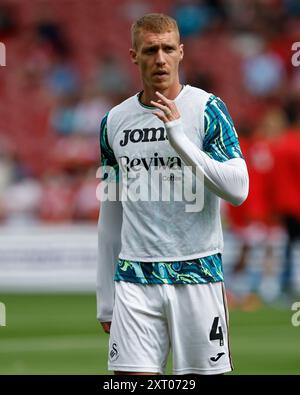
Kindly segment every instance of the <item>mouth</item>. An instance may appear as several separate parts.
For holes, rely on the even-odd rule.
[[[164,70],[159,70],[153,73],[154,78],[155,77],[164,77],[168,76],[168,72]]]

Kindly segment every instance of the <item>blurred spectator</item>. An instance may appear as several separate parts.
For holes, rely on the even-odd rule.
[[[70,50],[70,46],[68,40],[63,32],[61,24],[57,20],[50,6],[51,5],[44,1],[36,4],[35,13],[36,11],[35,20],[33,23],[33,28],[37,43],[42,46],[46,47],[48,46],[56,55],[61,57],[65,57],[69,54]]]
[[[51,115],[51,123],[56,133],[63,136],[79,135],[86,136],[98,136],[99,133],[100,121],[105,114],[112,106],[107,97],[102,96],[94,82],[95,81],[86,81],[82,88],[82,94],[65,94],[61,95],[58,102]]]
[[[204,90],[208,92],[214,92],[215,90],[215,82],[212,77],[209,73],[202,73],[196,70],[192,75],[188,76],[187,75],[187,80],[190,85],[197,87]]]
[[[58,140],[53,148],[52,155],[52,162],[54,166],[62,170],[66,171],[71,170],[71,171],[89,167],[90,166],[97,166],[99,159],[99,149],[98,136],[88,138],[78,135],[73,136],[64,138],[63,137]]]
[[[74,94],[78,91],[79,87],[79,76],[71,60],[64,57],[56,57],[51,65],[46,78],[47,84],[53,95],[59,96],[64,95],[69,95]]]
[[[283,0],[283,4],[285,9],[287,13],[291,16],[297,15],[300,16],[300,4],[298,0]]]
[[[28,86],[34,87],[43,84],[47,81],[54,94],[59,94],[62,92],[67,92],[74,91],[77,85],[77,76],[71,61],[71,48],[70,44],[65,36],[62,32],[61,26],[55,18],[47,2],[36,3],[35,15],[35,19],[31,24],[29,30],[24,33],[24,42],[27,47],[24,54],[24,68],[23,73]]]
[[[22,85],[27,89],[40,87],[39,86],[44,83],[44,79],[48,72],[52,64],[54,55],[51,49],[42,45],[37,39],[35,35],[31,31],[24,35],[24,50],[23,48],[24,55],[21,69],[20,70],[20,74],[22,78]]]
[[[233,294],[236,298],[236,303],[246,309],[252,309],[259,305],[257,294],[261,296],[265,302],[272,302],[278,297],[279,291],[277,274],[278,264],[275,257],[275,249],[278,242],[282,237],[282,233],[274,217],[274,209],[272,201],[274,178],[272,177],[274,164],[274,145],[285,127],[285,119],[284,114],[280,108],[271,108],[263,117],[258,127],[248,136],[240,138],[241,148],[247,164],[250,182],[249,194],[245,203],[239,207],[228,206],[229,219],[233,230],[240,242],[241,247],[239,256],[233,266],[230,282]],[[253,252],[260,248],[263,250],[259,276],[254,273],[252,264]]]
[[[113,54],[103,56],[99,56],[99,59],[95,73],[95,80],[98,88],[100,92],[104,95],[106,95],[111,102],[117,104],[124,99],[129,89],[130,84],[130,80],[129,75],[114,56]]]
[[[178,24],[179,30],[183,39],[187,38],[190,36],[196,35],[202,32],[211,22],[211,18],[213,15],[212,9],[210,7],[208,2],[201,0],[177,0],[173,8],[172,13]]]
[[[10,157],[9,152],[6,152],[3,148],[1,142],[0,143],[1,150],[0,153],[0,222],[1,222],[5,219],[6,211],[4,200],[4,195],[7,188],[11,185],[14,180],[15,176],[14,171],[14,164]]]
[[[8,139],[0,136],[0,221],[6,221],[10,215],[15,217],[16,211],[16,206],[18,205],[18,201],[21,201],[21,207],[24,202],[19,192],[21,190],[20,186],[29,174],[27,170],[15,151],[14,145],[10,143]],[[21,212],[27,209],[20,207],[20,212]],[[19,188],[15,189],[17,185]],[[10,200],[12,196],[12,202]],[[24,184],[23,189],[25,190]]]
[[[0,5],[0,40],[1,40],[17,32],[17,9],[15,5],[11,3],[3,1]]]
[[[246,63],[248,59],[254,58],[257,54],[262,53],[264,46],[264,38],[260,35],[252,31],[247,31],[245,32],[241,32],[233,36],[232,44],[234,49],[244,58]]]
[[[14,162],[12,161],[10,156],[9,153],[4,152],[0,152],[0,196],[4,193],[7,187],[14,182],[15,176]]]
[[[74,198],[74,202],[75,210],[74,219],[82,221],[92,221],[96,222],[98,218],[99,214],[99,202],[96,197],[96,189],[99,182],[96,178],[94,169],[90,169],[82,175],[80,183]]]
[[[74,183],[72,178],[65,173],[60,171],[58,172],[50,173],[45,175],[42,183],[41,202],[39,209],[39,216],[42,221],[53,223],[65,222],[69,222],[73,219],[74,211],[73,197],[74,195]]]
[[[77,95],[73,94],[65,94],[60,96],[57,102],[56,108],[54,108],[50,118],[51,120],[51,124],[57,134],[63,136],[67,136],[72,134],[74,130],[74,126],[75,122],[74,120],[75,110],[78,99]]]
[[[300,97],[290,99],[286,107],[286,111],[289,123],[288,127],[277,143],[275,152],[276,158],[274,170],[273,200],[275,209],[287,231],[287,238],[284,263],[281,279],[281,291],[288,296],[292,296],[295,289],[294,276],[294,268],[293,251],[296,243],[300,238],[300,144]]]
[[[245,82],[248,92],[255,96],[267,96],[273,93],[280,88],[283,83],[285,76],[285,72],[283,63],[280,57],[274,53],[265,51],[261,52],[245,60],[244,68],[245,74]]]
[[[123,15],[131,22],[138,19],[139,18],[143,15],[151,12],[150,4],[143,0],[130,0],[126,2],[122,2],[122,15]]]
[[[100,121],[106,113],[112,106],[108,99],[100,94],[99,90],[93,81],[87,81],[83,87],[81,96],[79,102],[76,107],[74,113],[74,119],[73,132],[79,134],[88,136],[90,135],[99,136]]]
[[[3,200],[6,217],[6,224],[16,224],[23,223],[27,224],[34,223],[38,221],[38,211],[41,200],[41,186],[39,180],[34,178],[29,177],[18,181],[8,186],[5,191]]]

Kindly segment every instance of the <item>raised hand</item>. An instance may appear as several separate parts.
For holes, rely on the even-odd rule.
[[[168,99],[162,94],[157,91],[156,94],[159,98],[159,100],[157,101],[151,101],[151,104],[162,111],[154,111],[153,114],[157,116],[159,119],[165,123],[173,121],[180,118],[180,114],[173,100]]]

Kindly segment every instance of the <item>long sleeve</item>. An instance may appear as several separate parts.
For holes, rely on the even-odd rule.
[[[184,131],[188,125],[183,125],[181,119],[166,123],[166,127],[169,141],[172,146],[178,153],[186,164],[197,170],[204,176],[204,182],[206,187],[220,197],[235,205],[240,205],[247,198],[249,186],[249,179],[246,164],[241,154],[237,137],[232,121],[223,102],[219,99],[213,96],[207,106],[205,113],[205,136],[203,146],[203,151],[192,142],[186,135]]]
[[[110,201],[104,201],[101,203],[100,214],[98,224],[98,254],[97,277],[97,286],[96,290],[97,302],[97,319],[102,322],[107,322],[111,321],[114,302],[114,277],[115,267],[121,247],[122,206],[122,202],[118,201],[114,202]]]
[[[111,321],[114,302],[114,274],[116,264],[121,247],[122,208],[122,203],[119,201],[113,201],[107,200],[101,202],[99,219],[98,224],[98,251],[97,274],[96,286],[97,306],[97,319],[102,322],[107,322]],[[113,152],[109,144],[107,134],[107,114],[103,119],[101,123],[100,140],[102,174],[105,181],[101,182],[111,182],[112,177],[118,177],[118,165]]]

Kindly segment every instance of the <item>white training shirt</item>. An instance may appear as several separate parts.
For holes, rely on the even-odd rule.
[[[119,255],[121,259],[146,262],[165,261],[183,261],[215,254],[223,251],[223,241],[220,217],[220,204],[216,184],[228,181],[221,172],[217,174],[218,181],[214,186],[214,181],[205,169],[203,171],[207,181],[211,184],[209,189],[204,187],[204,206],[201,211],[191,212],[186,211],[187,201],[161,201],[164,189],[168,192],[170,185],[170,170],[175,170],[174,177],[177,183],[182,183],[185,164],[203,168],[203,164],[197,156],[190,162],[185,153],[201,152],[202,160],[216,162],[201,151],[204,137],[204,113],[206,104],[211,94],[199,89],[186,85],[174,101],[181,115],[180,124],[176,123],[172,129],[172,124],[165,126],[153,113],[153,108],[142,106],[138,99],[138,95],[131,97],[111,110],[107,119],[107,132],[108,142],[119,164],[120,176],[129,175],[128,184],[135,185],[139,173],[144,183],[150,184],[149,174],[158,169],[162,172],[162,178],[166,181],[161,183],[160,188],[154,186],[154,191],[158,193],[159,201],[132,201],[128,199],[122,202],[123,212],[121,238],[121,250]],[[185,136],[185,152],[181,152],[176,145],[179,125],[182,129],[178,132]],[[196,179],[193,175],[191,185],[195,186]],[[237,155],[237,159],[229,161],[245,161]],[[199,201],[203,190],[200,188],[199,195]]]

